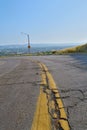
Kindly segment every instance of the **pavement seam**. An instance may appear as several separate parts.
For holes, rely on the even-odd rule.
[[[47,103],[48,102],[47,99],[46,94],[43,89],[45,86],[46,88],[46,79],[45,81],[46,78],[44,73],[42,72],[41,76],[42,74],[42,80],[40,88],[40,95],[39,95],[36,107],[36,111],[34,115],[34,119],[32,125],[31,130],[51,130],[51,127],[50,116],[48,112],[48,108]]]
[[[51,96],[50,94],[52,105],[51,104],[50,108],[52,112],[53,110],[53,113],[51,112],[51,119],[54,121],[52,122],[53,128],[61,130],[70,130],[71,129],[69,124],[68,119],[65,112],[62,100],[59,93],[53,78],[49,71],[48,72],[48,67],[47,69],[46,65],[42,64],[43,72],[44,70],[47,76],[48,82],[47,80],[49,88],[49,89],[51,92]]]
[[[48,70],[48,68],[43,64],[39,62],[38,62],[41,68],[42,72],[42,85],[40,90],[40,94],[39,98],[40,98],[39,101],[41,98],[42,97],[40,96],[45,95],[44,99],[43,101],[45,102],[45,106],[42,108],[39,107],[41,107],[40,105],[41,103],[38,101],[40,103],[39,105],[37,103],[37,108],[36,112],[34,119],[34,121],[32,125],[32,129],[30,130],[70,130],[70,127],[67,116],[66,115],[62,101],[57,88],[52,76]],[[45,116],[48,116],[48,120],[46,120],[42,119],[38,120],[36,119],[37,117],[40,118],[37,116],[41,116],[36,113],[38,113],[37,111],[39,111],[39,109],[41,110],[41,113],[39,112],[41,114],[44,114],[43,111],[44,108],[46,108],[46,113],[47,115]],[[41,120],[43,123],[43,124],[40,124]],[[36,129],[35,125],[38,125]],[[49,125],[46,124],[50,123],[49,124]],[[44,118],[46,119],[46,117]],[[43,125],[44,123],[45,125]]]

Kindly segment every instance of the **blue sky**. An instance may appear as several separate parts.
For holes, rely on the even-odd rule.
[[[80,43],[84,42],[83,43],[87,42],[87,0],[0,0],[0,44],[23,44],[27,42],[27,38],[25,35],[21,35],[21,32],[24,32],[29,33],[30,37],[30,41],[33,43]]]

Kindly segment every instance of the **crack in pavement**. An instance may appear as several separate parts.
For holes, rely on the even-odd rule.
[[[73,107],[76,110],[76,106],[78,108],[79,104],[82,102],[82,103],[87,100],[87,90],[81,90],[81,89],[66,89],[64,90],[64,89],[60,89],[61,95],[65,94],[65,96],[61,96],[61,97],[63,100],[66,100],[67,103],[67,105],[66,104],[64,105],[65,107],[64,108],[66,109],[66,112],[67,112],[67,116],[69,120],[70,117],[71,110],[73,110]],[[71,102],[69,103],[69,100],[71,100],[72,101],[72,105]],[[67,101],[66,99],[68,99]],[[70,109],[72,109],[70,110]],[[72,129],[72,128],[71,129]]]
[[[32,82],[22,82],[24,81],[16,83],[15,82],[11,83],[1,84],[0,85],[4,86],[2,85],[15,85],[26,84],[39,85],[40,85],[40,83]]]
[[[74,96],[74,98],[78,98],[79,100],[84,101],[84,100],[86,96],[85,94],[87,90],[84,90],[84,91],[80,89],[70,89],[64,90],[60,89],[60,92],[65,94],[68,93],[68,95],[64,97],[60,97],[62,98],[66,99],[64,98],[70,98],[72,96],[72,92],[78,92],[81,94],[78,96]],[[70,94],[70,92],[71,92],[71,93]],[[75,94],[76,93],[74,93],[74,94]],[[81,99],[81,97],[82,97],[82,98]]]
[[[47,85],[43,84],[43,92],[46,93],[47,101],[48,111],[51,118],[52,129],[55,130],[64,130],[65,128],[62,124],[61,122],[64,121],[62,122],[66,122],[69,128],[67,129],[70,129],[70,125],[68,121],[68,118],[66,116],[62,117],[61,109],[65,108],[63,107],[60,108],[60,106],[57,101],[58,99],[59,98],[61,101],[61,97],[57,97],[56,98],[56,94],[58,94],[59,93],[57,88],[55,89],[51,88],[50,89],[49,83],[49,79],[47,75],[47,72],[50,72],[47,70],[45,70],[43,65],[42,64],[43,73],[44,71],[46,78],[45,76],[46,84]],[[56,92],[55,91],[56,89]]]
[[[68,122],[69,128],[70,126],[67,118],[63,118],[62,119],[60,110],[66,107],[62,107],[60,108],[58,104],[56,99],[61,99],[61,97],[58,97],[54,96],[58,93],[53,91],[58,89],[50,89],[48,86],[44,85],[43,88],[43,92],[46,93],[47,99],[48,103],[47,101],[48,111],[50,115],[52,120],[51,119],[53,130],[56,128],[56,130],[64,130],[61,125],[60,121],[62,121],[63,120]]]

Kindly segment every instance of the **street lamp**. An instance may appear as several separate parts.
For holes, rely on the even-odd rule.
[[[31,49],[30,42],[29,34],[22,32],[20,33],[23,34],[27,36],[28,40],[28,44],[29,54],[30,52],[30,47]]]

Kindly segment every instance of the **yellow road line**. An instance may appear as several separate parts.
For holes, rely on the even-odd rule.
[[[49,117],[48,111],[47,100],[46,95],[43,91],[43,87],[41,85],[40,90],[40,94],[38,99],[37,106],[34,118],[32,125],[32,126],[31,130],[51,130],[50,115]],[[42,73],[42,83],[40,83],[44,85],[45,88],[46,82],[45,78],[46,80],[46,78],[44,73]]]
[[[64,109],[64,107],[62,101],[60,97],[60,95],[58,91],[57,89],[56,91],[57,88],[52,76],[49,72],[46,66],[43,64],[45,70],[48,78],[48,82],[50,89],[54,89],[52,90],[57,92],[58,93],[54,96],[58,97],[56,100],[58,104],[60,111],[60,117],[59,122],[61,126],[63,129],[64,130],[70,130],[70,127],[68,122],[67,119],[66,113]],[[66,119],[66,120],[64,120],[62,119]]]
[[[63,104],[58,91],[55,83],[52,76],[49,72],[47,68],[44,64],[40,63],[39,64],[42,70],[42,86],[40,88],[40,94],[37,104],[36,113],[35,111],[34,121],[33,121],[31,130],[52,130],[52,125],[53,125],[52,123],[51,116],[48,111],[49,107],[48,109],[49,106],[51,110],[54,109],[55,109],[54,103],[52,100],[51,102],[48,107],[48,104],[47,106],[48,100],[46,96],[46,94],[43,90],[43,87],[46,87],[48,85],[51,91],[52,89],[52,91],[57,93],[55,93],[55,97],[57,97],[56,102],[57,102],[60,114],[60,116],[56,123],[57,123],[59,127],[60,127],[64,130],[70,130],[69,124],[67,118],[64,108]],[[54,113],[53,117],[57,118],[56,117],[58,116]],[[54,130],[56,130],[56,126],[55,129],[53,126]]]

